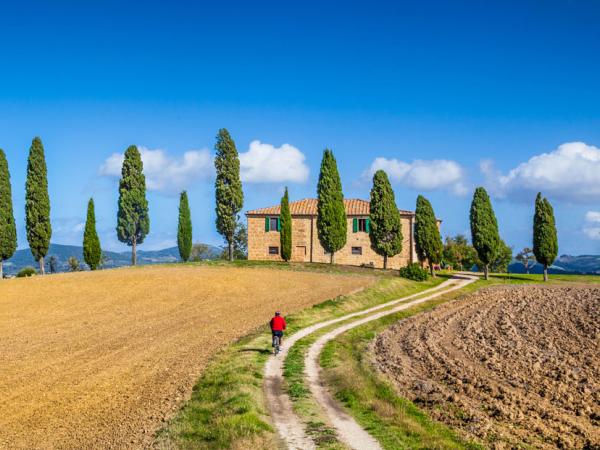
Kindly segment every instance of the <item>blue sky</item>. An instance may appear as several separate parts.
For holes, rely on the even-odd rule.
[[[285,184],[293,199],[314,196],[322,148],[331,147],[337,157],[346,197],[368,198],[370,170],[382,166],[389,171],[400,208],[411,209],[419,192],[428,196],[443,222],[443,234],[467,233],[470,197],[476,185],[489,187],[504,239],[517,250],[531,242],[532,200],[539,189],[554,203],[559,229],[560,253],[600,253],[600,27],[600,4],[593,1],[450,2],[303,2],[292,5],[281,2],[202,3],[198,2],[108,2],[96,5],[62,2],[3,4],[0,11],[0,146],[7,154],[11,172],[20,248],[27,247],[22,218],[27,151],[34,135],[42,137],[47,157],[55,243],[80,244],[87,199],[93,195],[102,243],[106,249],[125,250],[115,236],[118,179],[114,175],[119,156],[131,143],[146,149],[152,231],[142,249],[160,248],[175,244],[178,192],[185,187],[189,191],[196,240],[220,245],[221,237],[215,233],[211,159],[217,129],[227,127],[234,138],[243,161],[245,210],[277,203]]]

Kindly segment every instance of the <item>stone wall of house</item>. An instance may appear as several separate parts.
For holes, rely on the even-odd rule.
[[[265,216],[251,216],[247,218],[248,236],[248,259],[253,260],[266,260],[281,261],[280,240],[280,232],[273,230],[265,231]],[[308,217],[294,217],[292,220],[292,261],[302,262],[306,262],[310,261],[310,254],[311,226],[316,234],[316,218]],[[277,254],[269,254],[269,247],[277,247]]]
[[[318,238],[316,223],[316,217],[309,216],[292,218],[292,231],[293,261],[311,262],[311,255],[313,262],[328,263],[330,259],[330,254],[326,253]],[[375,253],[371,246],[369,235],[365,232],[353,232],[353,217],[348,217],[348,228],[347,242],[344,248],[335,253],[335,263],[339,264],[359,266],[363,264],[372,264],[378,268],[383,268],[383,257]],[[276,231],[265,232],[265,216],[248,216],[248,258],[252,260],[267,260],[280,261],[280,233]],[[408,216],[402,216],[403,247],[401,253],[388,259],[388,268],[397,269],[406,265],[412,261],[417,261],[412,236],[412,218]],[[277,247],[278,254],[269,254],[269,247]],[[360,254],[353,253],[353,247],[360,248]],[[312,239],[312,256],[311,253],[311,237]]]
[[[383,268],[383,257],[379,255],[372,249],[369,234],[366,232],[353,232],[353,217],[348,217],[347,230],[347,241],[345,246],[334,254],[336,264],[359,266],[363,264],[372,264],[377,268]],[[402,218],[403,246],[401,253],[388,259],[388,268],[393,269],[398,269],[406,265],[410,262],[411,252],[411,220],[408,218]],[[326,263],[330,261],[330,255],[326,253],[315,232],[313,240],[314,250],[313,261]],[[360,254],[353,254],[353,247],[360,248]]]

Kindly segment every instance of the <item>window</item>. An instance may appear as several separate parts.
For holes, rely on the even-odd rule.
[[[269,249],[269,254],[272,255],[278,255],[279,253],[279,247],[275,246],[270,246]]]
[[[266,217],[265,220],[265,232],[274,231],[280,231],[280,219],[277,217]]]
[[[353,231],[354,233],[361,232],[367,232],[367,234],[370,230],[370,219],[368,218],[354,218],[353,221]]]
[[[278,231],[279,229],[279,219],[275,217],[271,217],[270,220],[270,230],[274,231]]]
[[[362,255],[362,247],[352,247],[352,249],[351,250],[353,255]]]

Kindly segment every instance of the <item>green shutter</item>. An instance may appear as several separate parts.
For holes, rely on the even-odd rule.
[[[353,218],[353,233],[357,233],[358,231],[358,218]]]
[[[279,216],[277,219],[277,231],[281,231],[281,221]]]
[[[271,218],[267,217],[265,219],[265,232],[269,232],[270,230],[269,225],[270,227],[270,219]]]
[[[366,221],[366,232],[369,233],[370,231],[370,218],[367,218]]]

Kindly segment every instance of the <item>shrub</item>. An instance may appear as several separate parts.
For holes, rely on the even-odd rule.
[[[424,269],[417,263],[412,263],[400,269],[400,275],[401,277],[416,281],[424,281],[428,279],[428,272]]]
[[[76,257],[72,256],[70,258],[69,256],[68,262],[70,271],[73,272],[81,271],[82,269],[79,261]]]
[[[16,276],[20,278],[25,277],[29,277],[37,274],[36,270],[32,267],[28,266],[20,270]]]

